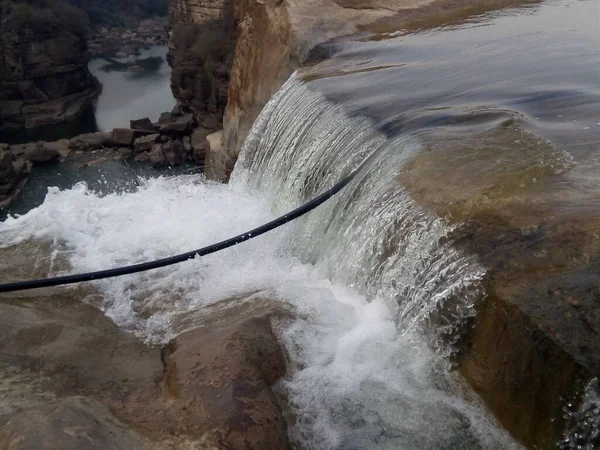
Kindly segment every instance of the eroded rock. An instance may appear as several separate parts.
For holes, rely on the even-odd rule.
[[[159,137],[159,134],[151,134],[149,135],[140,137],[136,139],[133,144],[134,153],[138,153],[150,151],[156,142]]]

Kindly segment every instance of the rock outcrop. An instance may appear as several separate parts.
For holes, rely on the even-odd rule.
[[[99,297],[92,289],[80,288],[55,295],[2,296],[0,303],[0,377],[10,389],[0,389],[0,449],[69,448],[201,448],[285,450],[289,447],[282,411],[271,387],[286,372],[285,356],[271,330],[272,318],[288,314],[275,303],[261,300],[226,302],[210,314],[198,318],[184,317],[179,324],[192,326],[162,349],[146,345],[132,334],[122,331],[96,308],[79,300],[98,303]],[[2,258],[11,257],[10,250],[3,249]],[[50,436],[52,447],[43,446]]]
[[[178,101],[200,114],[205,110],[207,94],[216,97],[216,103],[223,102],[223,89],[227,87],[226,104],[223,120],[223,144],[220,156],[207,162],[212,168],[211,178],[226,180],[241,149],[241,145],[262,108],[298,65],[306,59],[311,49],[320,43],[338,36],[350,34],[357,31],[358,27],[395,14],[402,9],[420,7],[434,0],[371,1],[349,0],[311,0],[300,2],[241,0],[200,1],[196,0],[172,0],[169,5],[173,28],[170,42],[173,65],[173,90]],[[199,65],[204,66],[205,57],[195,63],[199,54],[183,35],[195,33],[219,34],[225,45],[221,47],[217,63],[212,66],[215,82],[189,75]],[[235,47],[230,48],[228,42],[235,38]],[[185,89],[177,89],[180,84]]]
[[[58,17],[61,12],[53,12],[46,8],[38,10],[33,7],[28,8],[22,3],[9,4],[0,15],[0,128],[11,128],[30,127],[65,122],[79,115],[94,102],[100,91],[100,85],[88,70],[85,54],[86,47],[83,31],[78,28],[76,22],[70,27]]]

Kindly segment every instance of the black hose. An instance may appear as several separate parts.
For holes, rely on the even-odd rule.
[[[131,274],[176,264],[199,256],[203,256],[223,250],[266,233],[310,212],[336,194],[350,182],[364,165],[366,161],[344,179],[325,192],[303,205],[274,220],[254,229],[239,235],[203,248],[174,256],[149,262],[99,271],[58,277],[18,282],[0,285],[0,293],[10,292],[78,283]]]

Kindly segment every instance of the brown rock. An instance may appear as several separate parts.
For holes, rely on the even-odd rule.
[[[192,151],[191,138],[188,136],[184,136],[183,139],[183,143],[184,149],[186,153],[191,153]]]
[[[65,450],[95,449],[100,450],[110,449],[121,450],[148,450],[153,447],[144,439],[136,433],[126,427],[109,413],[107,409],[96,401],[82,397],[71,397],[26,410],[14,418],[0,429],[0,450],[52,450],[56,449]]]
[[[213,430],[207,439],[217,448],[267,450],[283,450],[289,448],[285,422],[271,387],[285,372],[285,357],[271,330],[271,317],[286,314],[276,306],[256,300],[255,309],[234,306],[220,316],[213,316],[200,328],[183,333],[169,344],[166,360],[165,390],[174,409],[170,412],[177,415],[181,427],[195,434],[205,430]]]
[[[130,128],[136,130],[141,130],[154,132],[155,128],[152,122],[149,118],[142,118],[144,119],[132,120],[130,122]]]
[[[132,146],[133,142],[136,137],[136,133],[133,129],[120,128],[116,128],[112,130],[111,139],[111,144],[118,146]]]
[[[155,143],[160,136],[157,134],[149,134],[151,135],[143,136],[138,138],[134,140],[133,147],[134,153],[140,153],[146,151],[150,151]]]
[[[205,172],[210,179],[222,181],[226,181],[231,173],[232,172],[235,161],[224,144],[223,130],[215,133],[211,134],[206,137],[205,158],[204,164],[206,165]]]
[[[133,153],[130,147],[122,147],[118,149],[117,148],[117,153],[121,159],[125,159],[129,158],[132,154]]]

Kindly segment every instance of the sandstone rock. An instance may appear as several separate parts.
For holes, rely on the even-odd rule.
[[[94,449],[103,450],[107,449],[124,450],[148,450],[153,447],[144,439],[136,433],[126,427],[109,413],[107,409],[96,401],[82,397],[71,397],[26,410],[13,419],[0,429],[0,450],[50,450],[56,449],[67,450]]]
[[[118,146],[132,146],[133,142],[136,137],[136,133],[133,129],[120,128],[116,128],[112,130],[111,139],[111,144]]]
[[[201,124],[202,126],[203,127],[210,130],[214,130],[218,129],[219,125],[219,122],[217,118],[213,115],[208,115],[210,116],[205,117]]]
[[[157,134],[151,134],[149,135],[140,137],[136,139],[133,144],[133,148],[135,153],[139,153],[151,150],[154,144],[160,136]]]
[[[178,102],[173,108],[171,112],[172,116],[177,117],[182,115],[183,114],[181,105]]]
[[[203,322],[202,327],[183,333],[169,344],[166,359],[165,389],[173,408],[171,415],[181,411],[178,416],[181,427],[193,432],[209,429],[208,441],[216,448],[266,450],[282,450],[290,448],[286,431],[286,424],[271,387],[285,372],[285,357],[271,330],[271,317],[286,314],[275,305],[264,303],[257,299],[253,309],[246,307],[234,307]]]
[[[160,133],[165,134],[183,134],[187,133],[191,131],[194,123],[193,114],[186,114],[182,116],[175,119],[174,121],[166,123],[160,125]]]
[[[206,137],[205,158],[204,164],[206,165],[205,172],[210,179],[225,181],[227,180],[233,168],[235,161],[224,144],[224,137],[222,129],[221,131],[211,134]]]
[[[71,149],[76,150],[83,151],[87,151],[96,150],[103,147],[109,143],[111,137],[111,133],[97,132],[95,133],[90,133],[77,136],[73,138],[69,141],[69,145]]]
[[[153,124],[149,118],[142,118],[144,119],[132,120],[130,122],[130,128],[137,130],[142,130],[155,132],[155,128]]]

